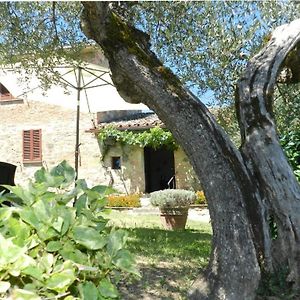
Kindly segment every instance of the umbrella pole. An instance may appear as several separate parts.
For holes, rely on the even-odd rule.
[[[80,144],[79,140],[80,116],[80,94],[82,89],[81,84],[81,75],[82,69],[79,65],[78,69],[77,88],[77,106],[76,125],[76,134],[75,153],[75,170],[76,174],[75,177],[76,181],[78,179],[79,159],[79,148]]]

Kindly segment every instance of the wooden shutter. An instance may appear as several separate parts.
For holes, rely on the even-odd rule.
[[[23,161],[26,162],[41,162],[42,160],[42,149],[41,145],[42,145],[41,133],[41,129],[36,129],[32,130],[24,130],[23,133]]]

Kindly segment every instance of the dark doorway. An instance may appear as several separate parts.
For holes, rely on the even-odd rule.
[[[15,185],[14,180],[16,168],[16,166],[8,163],[2,162],[0,162],[0,185]],[[7,189],[1,186],[0,187],[0,192],[5,191],[5,192],[9,192]]]
[[[175,178],[174,155],[173,151],[167,150],[166,148],[154,149],[150,147],[145,147],[144,150],[145,177],[145,191],[148,193],[159,190],[164,189],[171,188],[175,188]]]

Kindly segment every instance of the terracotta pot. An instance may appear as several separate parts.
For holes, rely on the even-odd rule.
[[[160,215],[164,228],[169,230],[180,229],[184,229],[187,221],[188,211],[189,207],[180,207],[176,208],[160,208],[161,215],[160,213]]]

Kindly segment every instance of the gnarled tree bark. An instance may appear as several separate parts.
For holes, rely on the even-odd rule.
[[[264,261],[268,261],[267,266],[273,266],[273,254],[267,219],[274,196],[271,190],[279,181],[270,176],[272,165],[268,171],[254,163],[259,155],[258,164],[264,159],[256,149],[253,155],[251,141],[260,142],[250,129],[244,134],[245,138],[242,152],[238,151],[204,105],[197,98],[184,88],[178,79],[169,69],[165,68],[150,49],[148,36],[127,24],[120,16],[116,14],[107,2],[83,2],[84,10],[82,23],[84,32],[100,45],[109,61],[114,84],[123,98],[130,103],[142,102],[155,111],[159,117],[171,131],[188,156],[203,186],[208,202],[212,222],[213,234],[211,258],[205,277],[197,281],[189,297],[193,299],[254,299],[261,276],[261,270],[264,266]],[[238,104],[243,128],[248,128],[248,123],[252,100],[247,100],[248,82],[245,75],[245,82],[240,83],[240,100]],[[268,139],[270,124],[265,128],[261,126],[259,114],[257,123],[266,144]],[[286,163],[284,156],[280,154],[281,159],[280,168],[282,176],[292,177],[290,171],[283,173]],[[278,212],[283,209],[282,215],[289,215],[282,218],[286,222],[292,215],[278,204]],[[287,234],[298,234],[293,225],[298,226],[294,218]],[[287,238],[290,242],[288,251],[293,251],[296,244],[292,242],[293,238]],[[299,191],[295,182],[293,182],[294,195],[299,197]],[[295,198],[292,207],[299,210],[299,201]],[[287,178],[284,183],[291,184],[292,179]],[[248,73],[251,78],[251,64]],[[298,275],[299,265],[294,273]],[[275,149],[280,148],[274,141]],[[252,114],[256,119],[256,110]],[[261,145],[260,151],[265,151]],[[276,221],[280,216],[275,215]]]
[[[262,218],[266,221],[264,225],[269,226],[268,221],[273,223],[277,230],[276,236],[272,238],[266,237],[267,245],[267,254],[264,261],[264,266],[267,271],[275,271],[287,264],[289,273],[288,279],[296,288],[300,288],[300,186],[295,177],[292,170],[287,161],[278,139],[274,120],[272,114],[272,107],[274,86],[281,67],[289,60],[285,60],[289,53],[299,46],[300,38],[300,20],[295,20],[289,24],[278,27],[273,33],[271,39],[264,49],[251,59],[245,72],[238,84],[237,106],[242,139],[241,152],[251,174],[255,180],[264,204],[264,214]]]

